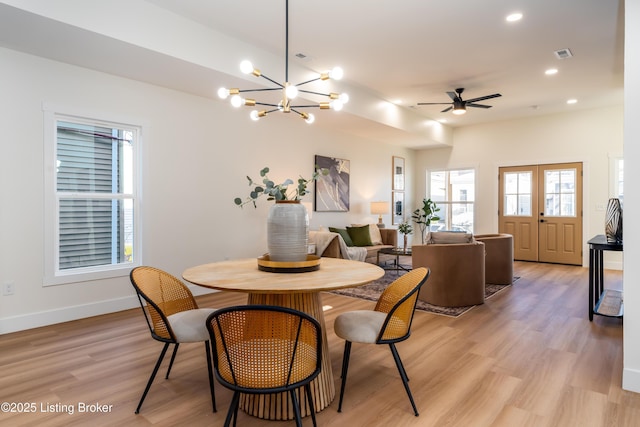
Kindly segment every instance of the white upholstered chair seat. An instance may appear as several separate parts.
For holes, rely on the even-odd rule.
[[[387,316],[387,313],[369,310],[356,310],[343,313],[338,316],[335,321],[334,326],[335,333],[341,338],[347,341],[354,342],[375,344],[383,324]]]
[[[209,341],[209,334],[206,328],[206,323],[207,317],[216,310],[212,308],[199,308],[176,313],[167,317],[170,326],[176,337],[177,342],[182,343],[191,342]]]

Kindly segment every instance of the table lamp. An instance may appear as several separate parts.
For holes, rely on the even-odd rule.
[[[390,212],[390,206],[389,202],[383,201],[376,201],[371,203],[371,213],[379,215],[378,222],[378,228],[384,228],[385,226],[382,221],[382,215]]]

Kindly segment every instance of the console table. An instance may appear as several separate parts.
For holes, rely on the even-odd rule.
[[[593,314],[611,317],[623,317],[623,298],[622,291],[604,288],[604,274],[603,255],[604,251],[623,251],[623,243],[611,243],[607,241],[606,236],[602,235],[597,235],[587,242],[589,245],[589,320],[593,321]]]

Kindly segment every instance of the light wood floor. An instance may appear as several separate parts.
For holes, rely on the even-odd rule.
[[[640,426],[640,395],[621,390],[622,354],[622,320],[595,316],[593,323],[587,320],[587,268],[518,262],[515,269],[521,280],[457,319],[417,311],[410,339],[398,345],[421,416],[414,417],[388,347],[354,344],[343,412],[337,413],[337,399],[317,416],[319,426],[510,426],[560,427]],[[135,426],[222,425],[232,393],[216,384],[218,414],[211,411],[203,344],[182,345],[169,380],[159,373],[139,416],[133,412],[162,345],[151,339],[139,309],[0,336],[0,402],[36,403],[37,413],[0,413],[0,426]],[[347,310],[372,308],[371,302],[323,293],[323,303],[333,307],[326,311],[329,344],[337,391],[343,343],[333,332],[334,317]],[[201,306],[219,307],[245,303],[245,295],[221,293],[198,298]],[[294,422],[268,422],[240,413],[238,425],[265,426],[292,426]],[[79,413],[79,403],[111,405],[110,413]],[[621,272],[607,271],[605,281],[608,287],[621,288]],[[72,406],[73,415],[64,411]],[[303,424],[312,425],[308,417]]]

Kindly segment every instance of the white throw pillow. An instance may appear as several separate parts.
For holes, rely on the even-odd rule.
[[[438,244],[452,244],[469,243],[473,242],[473,236],[471,233],[457,232],[451,232],[444,231],[440,232],[430,232],[429,243]]]

